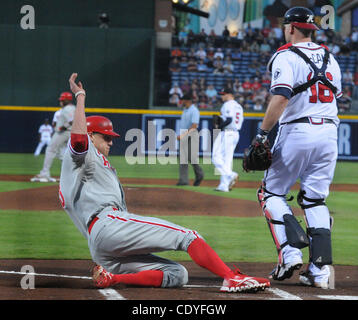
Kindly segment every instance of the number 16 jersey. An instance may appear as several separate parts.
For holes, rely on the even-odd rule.
[[[332,119],[337,125],[339,124],[337,104],[336,99],[342,96],[341,81],[341,71],[339,66],[333,55],[330,53],[325,76],[337,89],[336,95],[329,88],[319,81],[305,91],[291,97],[293,89],[307,82],[314,76],[314,72],[311,66],[306,63],[299,55],[289,50],[290,43],[278,49],[269,62],[268,66],[268,70],[272,72],[271,89],[271,93],[276,94],[281,94],[289,98],[288,104],[280,118],[279,123],[289,122],[303,117],[324,118]],[[318,68],[322,68],[325,51],[324,47],[312,42],[301,42],[293,45],[307,56]]]

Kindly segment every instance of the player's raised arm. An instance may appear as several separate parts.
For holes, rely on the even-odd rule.
[[[88,150],[87,128],[87,124],[85,112],[85,99],[86,93],[81,82],[76,83],[75,81],[78,75],[77,73],[73,73],[70,78],[69,81],[71,91],[74,93],[76,100],[76,108],[75,112],[71,131],[70,148],[73,153],[82,153]]]
[[[73,73],[70,77],[69,80],[70,88],[77,100],[73,123],[71,131],[72,134],[87,134],[87,128],[85,110],[85,99],[86,93],[81,82],[79,81],[77,85],[75,81],[78,75],[77,73]]]

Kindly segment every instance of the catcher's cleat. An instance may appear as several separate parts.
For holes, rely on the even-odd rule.
[[[335,289],[335,277],[334,270],[333,266],[327,265],[322,267],[327,269],[327,275],[322,276],[318,277],[319,276],[315,277],[308,271],[301,272],[299,278],[300,283],[306,286],[310,286],[318,288],[327,289]]]
[[[232,190],[233,186],[234,186],[238,179],[238,175],[235,171],[233,174],[233,178],[231,180],[229,184],[229,190]]]
[[[275,280],[281,281],[292,277],[294,271],[300,269],[302,266],[302,260],[298,261],[299,260],[296,261],[291,263],[281,264],[277,264],[273,270],[270,274],[269,278],[271,278]]]
[[[102,266],[97,265],[93,268],[92,273],[92,279],[95,286],[99,288],[106,288],[108,287],[112,284],[112,280],[113,274],[110,274],[112,273],[106,271]]]
[[[253,277],[243,274],[236,269],[235,275],[230,278],[224,279],[222,287],[220,289],[221,292],[233,293],[238,292],[246,292],[255,293],[259,291],[263,291],[270,286],[270,282],[268,279],[256,277]]]

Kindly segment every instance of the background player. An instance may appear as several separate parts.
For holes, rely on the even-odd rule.
[[[85,92],[81,83],[75,84],[77,74],[73,73],[69,79],[71,89],[77,99],[77,105],[69,144],[62,163],[59,195],[63,207],[83,235],[87,238],[90,251],[94,262],[98,264],[93,271],[93,279],[96,286],[101,287],[107,287],[120,283],[144,286],[165,287],[175,287],[185,285],[188,280],[187,270],[180,264],[151,254],[166,250],[176,250],[187,251],[191,258],[199,265],[209,270],[224,280],[221,290],[225,292],[236,291],[243,291],[264,289],[270,285],[268,279],[256,278],[233,272],[218,256],[196,231],[188,229],[161,219],[131,214],[127,210],[122,187],[117,177],[116,171],[111,165],[107,158],[113,143],[113,138],[120,136],[113,131],[112,123],[108,118],[97,116],[85,117]]]
[[[69,139],[71,130],[75,107],[72,103],[73,98],[71,92],[62,92],[59,98],[59,103],[62,108],[58,116],[55,129],[55,132],[48,147],[46,148],[46,152],[42,170],[41,169],[40,173],[31,179],[32,182],[38,181],[39,182],[56,182],[56,179],[51,177],[50,172],[51,167],[55,158],[56,157],[61,160],[63,159],[63,151],[66,146]]]
[[[314,30],[318,29],[314,23],[314,15],[308,8],[294,7],[286,12],[284,20],[284,34],[288,44],[280,48],[270,61],[268,66],[272,74],[271,91],[273,95],[258,133],[254,141],[265,141],[270,130],[279,122],[278,134],[272,150],[272,165],[265,173],[262,186],[258,191],[258,196],[279,254],[279,262],[271,274],[274,280],[283,280],[292,276],[293,272],[302,266],[302,255],[299,244],[294,245],[286,236],[296,229],[283,224],[286,214],[293,215],[286,201],[286,196],[293,184],[300,178],[300,190],[297,199],[305,213],[310,255],[308,268],[306,272],[301,273],[300,280],[303,284],[323,288],[333,287],[333,269],[329,266],[332,262],[331,237],[331,220],[325,201],[329,193],[329,187],[333,178],[337,156],[337,127],[339,123],[336,100],[341,94],[341,71],[336,61],[326,48],[312,42],[311,37]]]
[[[214,190],[218,191],[227,192],[231,190],[238,178],[238,173],[233,171],[233,159],[234,151],[239,141],[239,131],[241,128],[244,120],[243,109],[241,105],[235,101],[232,89],[226,88],[219,92],[224,103],[220,111],[220,115],[223,120],[222,124],[217,128],[222,130],[221,131],[216,138],[213,145],[212,161],[221,176],[219,186]]]
[[[52,134],[53,132],[53,128],[49,122],[49,119],[45,118],[44,123],[40,126],[38,131],[39,135],[39,142],[35,150],[34,155],[34,156],[38,156],[41,152],[43,148],[43,147],[48,146],[49,142],[50,144]]]
[[[179,181],[177,182],[177,186],[188,185],[189,183],[188,163],[190,163],[194,170],[195,178],[193,185],[198,187],[204,178],[204,173],[199,164],[199,138],[198,129],[200,118],[200,113],[197,107],[193,102],[192,94],[187,93],[181,99],[184,109],[180,121],[180,135],[176,138],[179,142],[180,157],[179,170]]]

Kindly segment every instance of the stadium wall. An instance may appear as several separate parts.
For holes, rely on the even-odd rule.
[[[0,105],[15,105],[40,106],[57,105],[57,100],[60,92],[68,90],[68,78],[73,71],[79,73],[79,79],[83,81],[88,92],[87,103],[94,107],[131,106],[135,107],[149,105],[150,84],[152,71],[151,66],[155,33],[152,28],[117,28],[103,29],[92,27],[77,27],[39,26],[32,30],[23,30],[17,25],[1,25],[0,32],[0,41],[2,45],[0,52],[0,71],[2,75],[0,79]]]
[[[96,114],[101,114],[110,118],[113,122],[116,131],[121,135],[112,148],[111,155],[124,155],[128,147],[137,142],[139,136],[129,137],[128,132],[132,129],[140,129],[145,138],[139,150],[141,154],[150,155],[158,153],[168,141],[163,129],[171,129],[179,134],[179,122],[182,111],[131,109],[107,108],[86,108],[87,115]],[[45,118],[52,119],[54,112],[59,108],[55,107],[42,107],[0,106],[0,117],[2,124],[0,128],[0,153],[33,153],[38,142],[37,130]],[[350,115],[344,115],[340,116],[341,123],[338,132],[338,147],[340,160],[358,160],[358,116]],[[245,120],[240,133],[240,141],[235,151],[235,157],[242,157],[244,150],[251,142],[262,120],[264,114],[256,113],[245,113]],[[212,126],[212,115],[218,112],[201,111],[199,129],[202,133],[200,148],[200,154],[208,157],[213,139]],[[275,140],[276,128],[269,136],[271,142]]]
[[[109,17],[109,28],[154,28],[154,24],[155,4],[154,0],[132,0],[128,1],[116,0],[89,0],[91,1],[80,0],[1,0],[0,24],[19,25],[21,17],[20,10],[25,5],[30,5],[34,8],[35,14],[35,21],[36,27],[41,26],[62,26],[85,27],[98,27],[98,14],[105,12]]]

